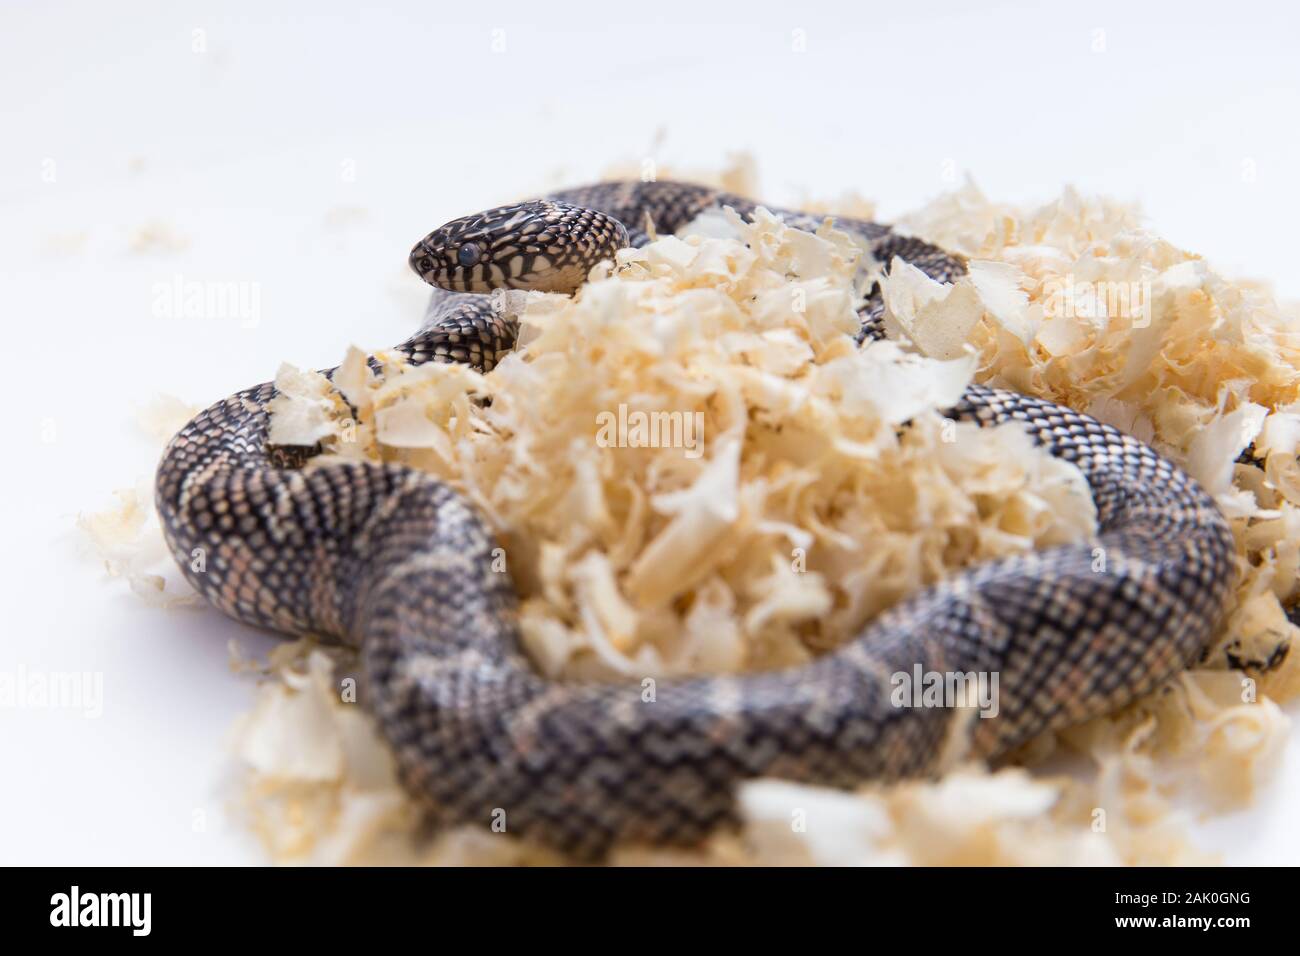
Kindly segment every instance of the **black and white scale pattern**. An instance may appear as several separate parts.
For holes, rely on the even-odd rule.
[[[219,609],[243,622],[284,632],[332,635],[359,647],[363,664],[362,702],[374,714],[393,749],[403,782],[438,821],[490,825],[504,816],[507,832],[535,838],[585,859],[597,859],[617,841],[690,844],[735,816],[735,784],[763,775],[839,787],[933,772],[958,733],[971,756],[994,757],[1046,730],[1062,728],[1112,710],[1159,685],[1201,654],[1218,620],[1231,582],[1233,545],[1227,525],[1209,498],[1191,479],[1139,441],[1064,407],[1003,390],[972,386],[950,415],[984,425],[1020,420],[1039,443],[1082,469],[1099,510],[1100,539],[981,565],[946,580],[881,615],[851,642],[801,668],[752,675],[659,681],[649,702],[640,683],[562,684],[539,676],[521,652],[510,576],[493,570],[494,535],[470,505],[433,476],[401,466],[350,462],[304,472],[296,469],[312,450],[268,447],[268,405],[276,390],[266,383],[222,400],[185,425],[166,450],[157,475],[157,504],[170,548],[192,584]],[[648,222],[668,233],[718,202],[750,214],[753,202],[690,184],[634,182],[598,185],[452,222],[416,245],[410,260],[420,275],[456,289],[437,300],[426,327],[398,348],[415,361],[467,362],[487,371],[514,345],[515,327],[492,310],[491,281],[526,287],[536,267],[543,287],[568,291],[623,242],[645,242]],[[891,703],[891,674],[923,671],[999,674],[998,716],[987,720],[944,707],[900,708]],[[895,254],[946,281],[965,270],[962,261],[878,224],[841,219],[885,263]],[[815,228],[822,218],[788,211],[787,222]],[[878,318],[878,293],[863,316],[870,334]],[[192,570],[200,548],[206,570]]]

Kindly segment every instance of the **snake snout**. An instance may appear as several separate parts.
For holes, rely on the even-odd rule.
[[[451,291],[465,292],[474,291],[466,287],[463,277],[459,276],[447,256],[448,243],[443,234],[447,227],[443,226],[419,241],[412,249],[408,260],[412,269],[426,283]]]
[[[590,269],[628,244],[627,232],[618,220],[593,210],[547,199],[500,207],[446,223],[416,244],[410,255],[411,268],[426,282],[453,292],[486,293],[501,288],[572,293],[586,280]]]

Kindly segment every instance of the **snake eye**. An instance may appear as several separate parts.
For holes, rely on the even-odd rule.
[[[461,266],[468,268],[473,266],[478,263],[481,257],[481,249],[476,243],[467,243],[460,246],[458,253],[458,260]]]

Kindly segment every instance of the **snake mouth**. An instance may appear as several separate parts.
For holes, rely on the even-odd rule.
[[[411,268],[425,283],[452,292],[482,294],[502,289],[566,293],[573,293],[585,280],[588,272],[583,263],[569,259],[554,261],[539,255],[522,255],[513,249],[507,249],[508,256],[504,262],[498,262],[477,243],[462,242],[457,248],[457,261],[453,261],[447,244],[432,243],[426,238],[415,245],[407,259]],[[466,249],[473,249],[474,253],[464,254]]]
[[[417,243],[412,249],[408,259],[411,268],[425,283],[455,291],[465,291],[452,288],[447,284],[448,277],[446,267],[439,265],[439,258],[435,250],[431,249],[426,238]]]
[[[483,294],[502,288],[533,288],[527,283],[519,284],[492,260],[483,243],[464,239],[457,243],[443,241],[439,230],[417,243],[412,249],[408,261],[413,271],[426,283],[451,292]]]

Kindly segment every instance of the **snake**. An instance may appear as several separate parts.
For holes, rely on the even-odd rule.
[[[271,445],[268,408],[278,390],[268,382],[216,402],[187,423],[166,447],[156,474],[156,505],[169,549],[190,584],[217,609],[245,624],[286,634],[325,636],[356,648],[360,696],[391,750],[398,777],[434,826],[471,825],[514,834],[578,860],[600,861],[619,845],[694,846],[741,821],[740,785],[761,777],[848,790],[870,783],[938,776],[954,757],[995,761],[1036,737],[1111,712],[1155,689],[1204,654],[1224,611],[1234,574],[1232,533],[1214,502],[1192,478],[1143,442],[1066,406],[1000,388],[972,383],[945,416],[985,427],[1017,421],[1041,448],[1079,468],[1096,503],[1097,531],[1092,539],[975,564],[938,581],[879,614],[842,645],[796,667],[745,674],[665,678],[646,696],[643,681],[557,680],[540,674],[521,645],[515,588],[493,559],[497,539],[484,517],[445,481],[402,464],[347,460],[306,468],[317,449]],[[408,256],[412,269],[435,289],[423,327],[395,349],[411,363],[458,361],[488,373],[515,345],[518,319],[499,306],[501,288],[578,294],[594,266],[722,206],[752,217],[760,205],[742,196],[687,182],[600,182],[452,220],[418,242]],[[829,217],[886,270],[898,258],[947,283],[967,272],[964,258],[878,222]],[[972,716],[969,706],[910,706],[893,694],[896,674],[998,675],[996,716]],[[880,282],[862,300],[862,342],[882,337]],[[817,229],[827,216],[764,206],[797,228]]]

